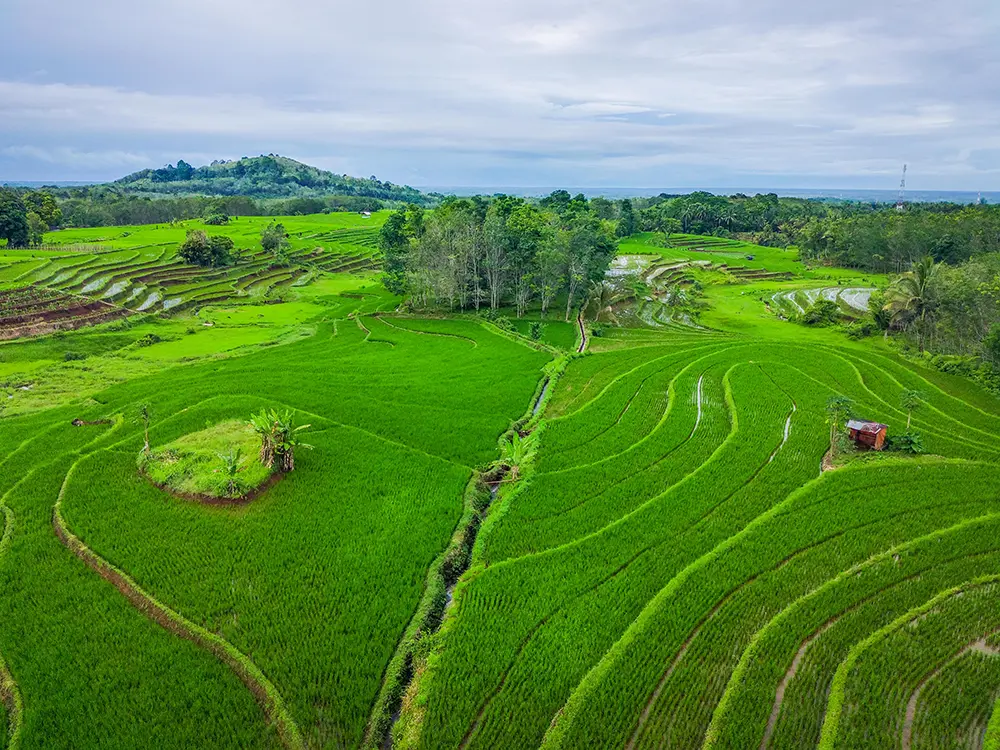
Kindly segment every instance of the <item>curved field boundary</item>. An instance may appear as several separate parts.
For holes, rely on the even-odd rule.
[[[970,430],[987,439],[986,446],[992,447],[996,435],[962,421],[952,414],[925,400],[922,410],[932,411],[937,415],[937,422],[943,420],[954,427],[942,431],[951,436],[951,429],[959,430],[958,435],[952,438],[957,441],[983,445],[980,440],[967,437]],[[870,388],[861,369],[850,355],[831,347],[822,347],[835,356],[849,364],[856,372],[860,383],[866,391],[893,411],[905,417],[905,412],[897,405],[888,404],[883,397]],[[978,412],[987,417],[994,418],[996,417],[947,392],[917,372],[909,371],[914,378],[919,378],[923,387],[932,390],[948,401],[954,402],[958,408],[966,408]],[[897,385],[901,391],[907,388],[887,367],[880,367],[879,371],[881,375]],[[901,367],[901,364],[881,355],[876,354],[896,367]],[[860,362],[870,365],[874,364],[860,355],[855,355]],[[914,422],[919,424],[922,420],[918,411],[914,416]]]
[[[275,686],[249,658],[221,637],[190,621],[150,596],[126,574],[102,558],[87,546],[69,529],[61,515],[61,505],[66,487],[76,465],[75,463],[67,474],[53,509],[53,524],[56,535],[67,549],[121,592],[136,609],[167,630],[206,649],[231,668],[257,699],[271,724],[275,727],[284,746],[290,750],[304,750],[305,744],[301,733]]]
[[[528,632],[523,638],[495,688],[480,706],[475,718],[467,730],[459,747],[464,750],[475,736],[490,705],[504,687],[511,671],[534,636],[550,619],[589,592],[595,591],[616,578],[644,555],[688,531],[692,527],[658,540],[638,551],[609,574],[589,587],[576,593],[543,616]],[[580,545],[587,540],[601,535],[610,528],[620,525],[643,508],[665,497],[695,476],[709,464],[716,460],[721,451],[733,440],[739,429],[735,405],[731,392],[730,377],[733,371],[744,362],[730,367],[722,378],[725,400],[731,415],[731,429],[728,435],[705,462],[663,492],[651,498],[627,514],[604,527],[579,538],[542,551],[503,560],[490,567],[498,567],[517,563],[528,558],[540,558],[560,550]],[[561,735],[566,725],[561,713],[557,713],[543,738],[542,747],[560,747],[563,741]],[[575,695],[575,689],[562,709],[573,711],[577,707],[571,703]],[[667,588],[685,578],[686,568],[667,584]],[[607,654],[584,678],[582,685],[607,658]],[[634,621],[626,631],[626,636],[636,626]],[[692,564],[689,569],[700,562],[701,558]],[[638,619],[646,613],[647,606]],[[609,654],[617,647],[616,643]],[[662,589],[657,598],[663,594]]]
[[[725,350],[722,342],[717,343],[703,344],[683,352],[672,351],[641,362],[616,376],[607,383],[583,405],[554,417],[547,418],[546,422],[562,422],[588,409],[595,408],[594,404],[610,392],[612,388],[628,377],[644,367],[654,365],[672,357],[700,355],[676,374],[668,388],[668,392],[672,399],[674,382],[682,376],[696,364],[709,357],[730,352],[731,348]],[[581,388],[581,396],[584,392],[589,386],[593,378]],[[637,445],[650,438],[647,435],[632,445]],[[562,471],[568,471],[578,467],[569,468],[545,473],[558,473]],[[666,418],[669,407],[660,421],[661,424]],[[704,352],[705,348],[711,351]]]
[[[727,538],[707,551],[677,572],[646,605],[628,628],[607,652],[585,675],[572,692],[545,735],[541,747],[549,750],[563,747],[566,733],[576,714],[586,709],[588,695],[614,666],[619,657],[633,641],[640,638],[648,623],[652,622],[655,612],[664,607],[681,585],[713,561],[749,537],[771,520],[781,515],[801,497],[808,494],[817,485],[822,483],[828,474],[819,476],[808,482],[755,518],[737,533]],[[503,561],[497,565],[503,565],[509,561]],[[711,745],[706,738],[706,747]],[[841,472],[853,470],[844,468]],[[539,554],[548,554],[548,550]]]
[[[1000,574],[979,577],[939,593],[920,606],[910,610],[855,645],[838,668],[832,683],[820,739],[819,750],[834,750],[845,701],[847,679],[856,662],[865,651],[915,619],[928,612],[944,601],[970,589],[1000,582]]]
[[[726,689],[715,710],[705,738],[704,748],[713,748],[718,740],[719,725],[727,712],[734,688],[742,683],[746,672],[756,659],[758,650],[766,634],[774,628],[778,628],[802,606],[825,591],[858,574],[864,570],[899,553],[931,540],[941,539],[956,531],[996,519],[1000,514],[988,514],[963,521],[948,528],[940,529],[893,546],[850,567],[786,606],[755,634],[742,655],[727,684]],[[808,647],[823,630],[833,624],[832,619],[808,637],[801,645],[795,659],[801,659]],[[776,694],[776,701],[772,711],[772,719],[776,725],[781,706],[780,695]],[[779,688],[788,686],[786,681]],[[794,658],[791,670],[796,666]],[[773,733],[773,725],[768,727]],[[770,739],[766,733],[765,741]],[[786,671],[789,683],[791,679]]]
[[[23,702],[19,689],[1,654],[0,657],[0,700],[7,710],[8,730],[7,746],[8,750],[18,750],[23,722]],[[3,534],[0,538],[0,557],[9,548],[14,526],[14,513],[0,500],[0,510],[4,517],[4,529]]]
[[[739,426],[731,393],[729,377],[736,365],[727,370],[722,379],[725,403],[731,416],[730,429],[726,437],[712,452],[704,462],[658,494],[648,498],[628,512],[609,523],[586,534],[550,548],[505,559],[495,563],[490,567],[497,567],[518,564],[528,559],[540,559],[563,550],[581,546],[590,540],[604,534],[610,529],[622,526],[630,519],[646,508],[660,501],[671,493],[676,492],[678,487],[688,482],[707,466],[717,461],[719,456],[734,440],[739,431]],[[667,540],[661,540],[654,547]],[[648,551],[649,547],[639,553]]]
[[[634,750],[640,739],[643,731],[669,679],[705,626],[721,611],[723,607],[743,590],[752,584],[767,572],[773,572],[781,569],[797,557],[828,542],[840,534],[820,540],[811,545],[796,550],[767,571],[753,575],[728,592],[701,618],[672,658],[669,665],[662,675],[655,689],[646,702],[627,743],[626,750]]]
[[[478,347],[478,343],[475,339],[457,334],[429,331],[397,325],[391,322],[392,316],[385,316],[380,313],[376,313],[371,316],[376,318],[386,325],[397,330],[422,335],[441,336],[439,337],[453,338],[465,341],[471,344],[473,348]],[[420,320],[418,319],[408,319],[411,320]]]
[[[901,750],[911,750],[913,726],[919,699],[925,686],[935,679],[947,668],[967,654],[974,650],[991,655],[997,655],[996,651],[987,645],[987,639],[999,631],[995,631],[987,636],[975,640],[967,644],[923,677],[910,696],[905,713],[901,738]]]

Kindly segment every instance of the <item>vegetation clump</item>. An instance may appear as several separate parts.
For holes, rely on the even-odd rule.
[[[308,429],[311,425],[294,425],[294,414],[289,410],[278,411],[273,409],[264,409],[258,414],[252,415],[248,425],[260,439],[259,454],[260,461],[263,466],[282,472],[294,471],[295,450],[299,448],[312,449],[311,445],[302,442],[299,433]]]
[[[154,483],[180,495],[236,499],[261,485],[272,475],[272,467],[256,459],[256,436],[246,423],[238,420],[228,420],[194,433],[186,435],[165,445],[142,452],[138,460],[140,469]]]
[[[230,237],[222,236],[215,236],[209,237],[203,230],[188,230],[185,242],[179,248],[178,255],[190,264],[211,267],[219,267],[231,265],[235,261],[234,242]]]

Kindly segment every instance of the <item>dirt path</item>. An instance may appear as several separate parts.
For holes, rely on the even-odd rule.
[[[577,349],[577,353],[582,353],[586,348],[588,342],[582,312],[578,316],[577,321],[581,337],[581,341]]]
[[[140,612],[167,630],[206,649],[231,668],[253,694],[264,711],[268,720],[276,729],[283,745],[290,750],[302,750],[305,746],[300,730],[292,718],[276,688],[249,658],[219,636],[189,621],[181,615],[157,601],[137,585],[132,579],[99,556],[70,531],[61,515],[62,496],[72,471],[68,475],[53,510],[53,524],[56,535],[65,547],[112,585]]]

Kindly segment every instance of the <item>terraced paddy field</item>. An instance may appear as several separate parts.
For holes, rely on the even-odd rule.
[[[414,694],[409,740],[413,746],[432,747],[938,747],[936,738],[962,736],[979,747],[1000,692],[998,650],[989,644],[1000,629],[997,587],[1000,574],[1000,402],[965,382],[917,369],[871,347],[801,344],[769,336],[619,330],[613,348],[595,338],[593,354],[570,362],[545,407],[534,474],[518,487],[503,491],[478,539],[476,561],[456,591],[455,607]],[[902,432],[907,417],[898,406],[902,388],[920,388],[928,403],[918,421],[930,455],[918,458],[875,456],[826,473],[819,466],[829,444],[824,404],[834,394],[852,397],[859,411]],[[942,687],[968,669],[970,694],[957,698]]]
[[[9,742],[18,747],[339,747],[360,745],[387,666],[423,594],[430,564],[444,551],[460,518],[473,469],[495,457],[497,436],[524,411],[549,355],[492,333],[473,322],[433,321],[425,332],[418,320],[396,325],[370,316],[361,321],[334,318],[318,323],[312,337],[244,356],[215,358],[138,377],[65,407],[0,420],[1,490],[6,532],[0,554],[0,634]],[[296,470],[250,505],[208,506],[172,496],[141,478],[135,466],[143,428],[134,418],[139,401],[152,407],[151,441],[158,446],[225,420],[245,418],[265,405],[289,408],[306,424],[313,449],[300,455]],[[73,427],[74,418],[94,425]]]
[[[308,217],[242,217],[222,226],[209,226],[196,220],[156,226],[64,230],[47,234],[43,248],[19,251],[0,249],[0,339],[10,339],[93,325],[133,315],[173,311],[234,299],[275,297],[331,273],[363,274],[378,269],[377,231],[385,216],[379,213],[367,219],[355,214],[333,214]],[[209,235],[229,236],[241,254],[237,264],[222,268],[202,268],[186,264],[176,253],[190,229],[202,229]],[[289,235],[288,263],[279,263],[259,248],[261,230],[273,221],[282,222]]]
[[[425,748],[997,748],[1000,735],[1000,399],[970,382],[902,360],[880,337],[854,342],[835,330],[793,325],[776,316],[772,295],[781,290],[864,287],[865,276],[837,269],[804,269],[780,250],[760,251],[763,279],[690,264],[706,260],[627,241],[630,272],[697,281],[705,288],[697,321],[633,318],[588,337],[577,355],[579,324],[546,319],[540,343],[527,339],[536,311],[507,332],[471,316],[398,316],[398,300],[364,274],[318,274],[269,305],[266,298],[219,302],[0,344],[0,522],[0,747]],[[176,496],[144,479],[136,463],[144,441],[139,405],[148,404],[153,450],[270,407],[291,410],[313,449],[298,452],[295,470],[246,503],[206,504]],[[900,393],[914,389],[923,397],[912,418],[927,451],[922,455],[849,453],[822,469],[831,442],[826,406],[833,395],[851,398],[857,415],[884,422],[893,436],[906,429]],[[515,478],[497,440],[513,427],[531,447]],[[39,304],[57,291],[37,283]]]

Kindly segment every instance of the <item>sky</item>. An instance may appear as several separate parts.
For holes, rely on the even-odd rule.
[[[336,172],[420,186],[534,186],[896,188],[904,162],[908,165],[908,185],[925,190],[1000,190],[1000,3],[995,0],[840,0],[836,3],[795,0],[622,0],[598,3],[581,0],[382,0],[377,3],[297,0],[0,0],[0,180],[110,180],[139,169],[185,160],[194,164],[275,152]]]

